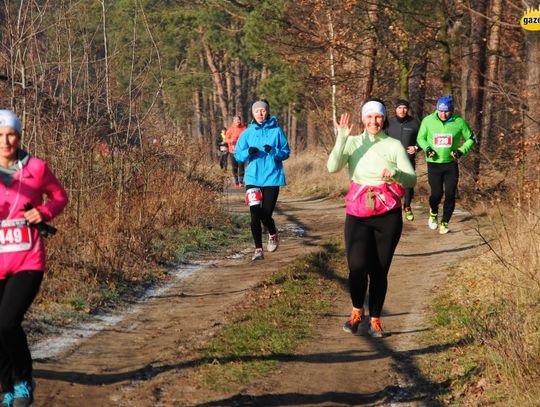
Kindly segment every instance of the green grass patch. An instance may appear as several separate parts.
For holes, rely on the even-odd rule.
[[[431,305],[432,317],[431,316],[432,328],[421,339],[424,348],[432,347],[438,351],[418,356],[418,364],[423,376],[430,385],[425,391],[430,393],[434,405],[476,405],[474,394],[481,398],[484,392],[481,377],[485,364],[485,355],[481,343],[475,340],[472,329],[478,321],[479,315],[484,315],[490,311],[483,308],[480,304],[476,307],[460,303],[453,294],[453,285],[449,285],[434,299]],[[456,281],[450,276],[448,281]],[[469,398],[472,393],[473,397]]]
[[[470,309],[453,301],[449,296],[443,294],[434,299],[432,306],[433,313],[432,320],[433,324],[440,327],[445,327],[451,330],[459,330],[471,323],[471,316],[472,314]]]
[[[231,322],[225,325],[201,351],[203,359],[209,362],[199,367],[197,374],[201,385],[215,391],[233,391],[246,384],[273,371],[279,362],[292,357],[304,340],[314,336],[316,323],[331,306],[338,289],[335,283],[336,272],[344,258],[343,249],[338,247],[336,243],[327,243],[324,251],[311,254],[297,260],[285,269],[275,274],[264,284],[251,295],[249,307]]]
[[[238,215],[223,218],[223,222],[206,224],[199,226],[195,226],[170,230],[162,233],[159,239],[155,239],[152,243],[153,248],[156,253],[160,253],[160,257],[165,260],[176,263],[183,262],[195,257],[235,245],[242,244],[249,242],[251,238],[251,234],[249,224],[251,218],[247,215]]]

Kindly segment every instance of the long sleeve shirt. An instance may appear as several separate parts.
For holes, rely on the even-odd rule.
[[[359,184],[374,186],[389,181],[380,177],[385,167],[393,173],[392,180],[400,184],[404,187],[413,187],[416,182],[416,175],[408,156],[400,141],[392,138],[381,132],[374,136],[365,131],[361,134],[356,136],[347,135],[348,129],[339,129],[335,145],[328,158],[327,167],[330,173],[336,172],[348,165],[350,179]]]

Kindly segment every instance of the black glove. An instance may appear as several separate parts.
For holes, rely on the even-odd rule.
[[[260,150],[256,147],[249,147],[248,151],[249,155],[251,155],[255,154]]]
[[[460,150],[456,149],[451,152],[452,157],[456,160],[463,156],[463,154]]]
[[[429,147],[425,149],[425,152],[427,156],[428,157],[432,158],[436,156],[436,152],[431,148]]]
[[[269,145],[264,145],[264,150],[267,154],[268,153],[271,151],[272,147]]]
[[[35,227],[38,231],[40,236],[44,237],[48,237],[50,235],[54,235],[57,231],[58,230],[54,227],[49,225],[44,222],[41,222],[36,224],[32,224],[29,226]],[[28,203],[24,205],[24,211],[28,211],[32,209],[33,209],[33,205],[30,203]]]

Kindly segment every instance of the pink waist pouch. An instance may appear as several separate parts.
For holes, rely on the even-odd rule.
[[[395,182],[390,184],[385,183],[375,186],[362,185],[351,181],[349,190],[345,197],[346,203],[346,213],[353,216],[360,217],[369,217],[379,215],[401,206],[401,200],[405,191],[401,185]]]

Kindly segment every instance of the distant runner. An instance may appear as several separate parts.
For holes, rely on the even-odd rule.
[[[418,145],[425,151],[428,171],[428,181],[431,189],[431,193],[429,198],[430,212],[428,220],[429,229],[436,230],[439,226],[439,234],[445,234],[449,232],[449,223],[455,207],[456,193],[459,176],[458,159],[469,152],[475,142],[474,136],[466,121],[457,115],[453,114],[453,101],[452,96],[443,96],[438,99],[436,111],[426,117],[422,120],[417,139]],[[444,192],[445,197],[443,207],[443,215],[440,224],[438,224],[438,208]]]
[[[255,245],[255,252],[251,260],[264,260],[262,237],[262,224],[268,229],[269,235],[267,250],[271,253],[278,248],[279,242],[277,230],[272,214],[275,208],[279,193],[279,187],[286,185],[285,176],[282,162],[289,158],[290,150],[285,134],[279,125],[276,116],[270,117],[269,103],[265,100],[258,100],[252,106],[251,111],[253,118],[248,128],[241,134],[235,149],[234,156],[237,161],[241,163],[249,162],[245,173],[246,195],[246,201],[249,206],[251,215],[251,229]]]
[[[419,148],[417,145],[416,140],[420,123],[417,119],[409,115],[409,111],[410,105],[408,101],[403,99],[398,99],[395,104],[395,116],[389,120],[389,126],[387,130],[388,135],[400,141],[407,152],[412,166],[415,170],[416,158],[416,154]],[[403,208],[405,217],[408,221],[414,221],[414,216],[411,206],[412,200],[414,196],[414,187],[405,188]]]
[[[218,153],[219,163],[221,170],[226,171],[227,169],[228,163],[229,147],[225,140],[226,136],[227,129],[223,128],[220,133],[216,141],[218,148]]]
[[[403,187],[415,186],[416,176],[406,152],[400,142],[386,135],[383,130],[387,125],[385,104],[378,99],[371,99],[362,106],[361,115],[365,130],[357,136],[351,136],[350,116],[347,112],[341,116],[339,123],[334,123],[338,131],[335,145],[326,164],[330,173],[336,172],[347,166],[351,180],[349,190],[346,196],[345,242],[349,272],[349,286],[353,309],[349,320],[344,323],[343,330],[356,334],[364,317],[364,302],[369,282],[369,308],[370,322],[368,332],[370,336],[379,338],[385,335],[380,319],[386,295],[388,282],[387,277],[395,249],[400,239],[403,225],[401,210],[401,197],[404,192]]]
[[[1,198],[0,213],[0,380],[3,394],[2,406],[25,407],[33,403],[32,359],[25,334],[21,325],[25,314],[34,300],[40,288],[45,268],[45,250],[43,236],[43,223],[57,216],[67,204],[67,195],[63,187],[44,161],[31,156],[21,148],[21,123],[16,114],[8,110],[0,110],[0,194]],[[44,195],[48,198],[45,204]]]
[[[228,150],[230,154],[232,170],[234,181],[234,187],[240,188],[244,186],[244,171],[245,173],[244,163],[240,163],[235,159],[234,154],[235,147],[239,138],[241,134],[246,128],[246,126],[242,124],[241,116],[237,115],[233,117],[233,121],[227,130],[225,137],[225,141],[228,146]]]

